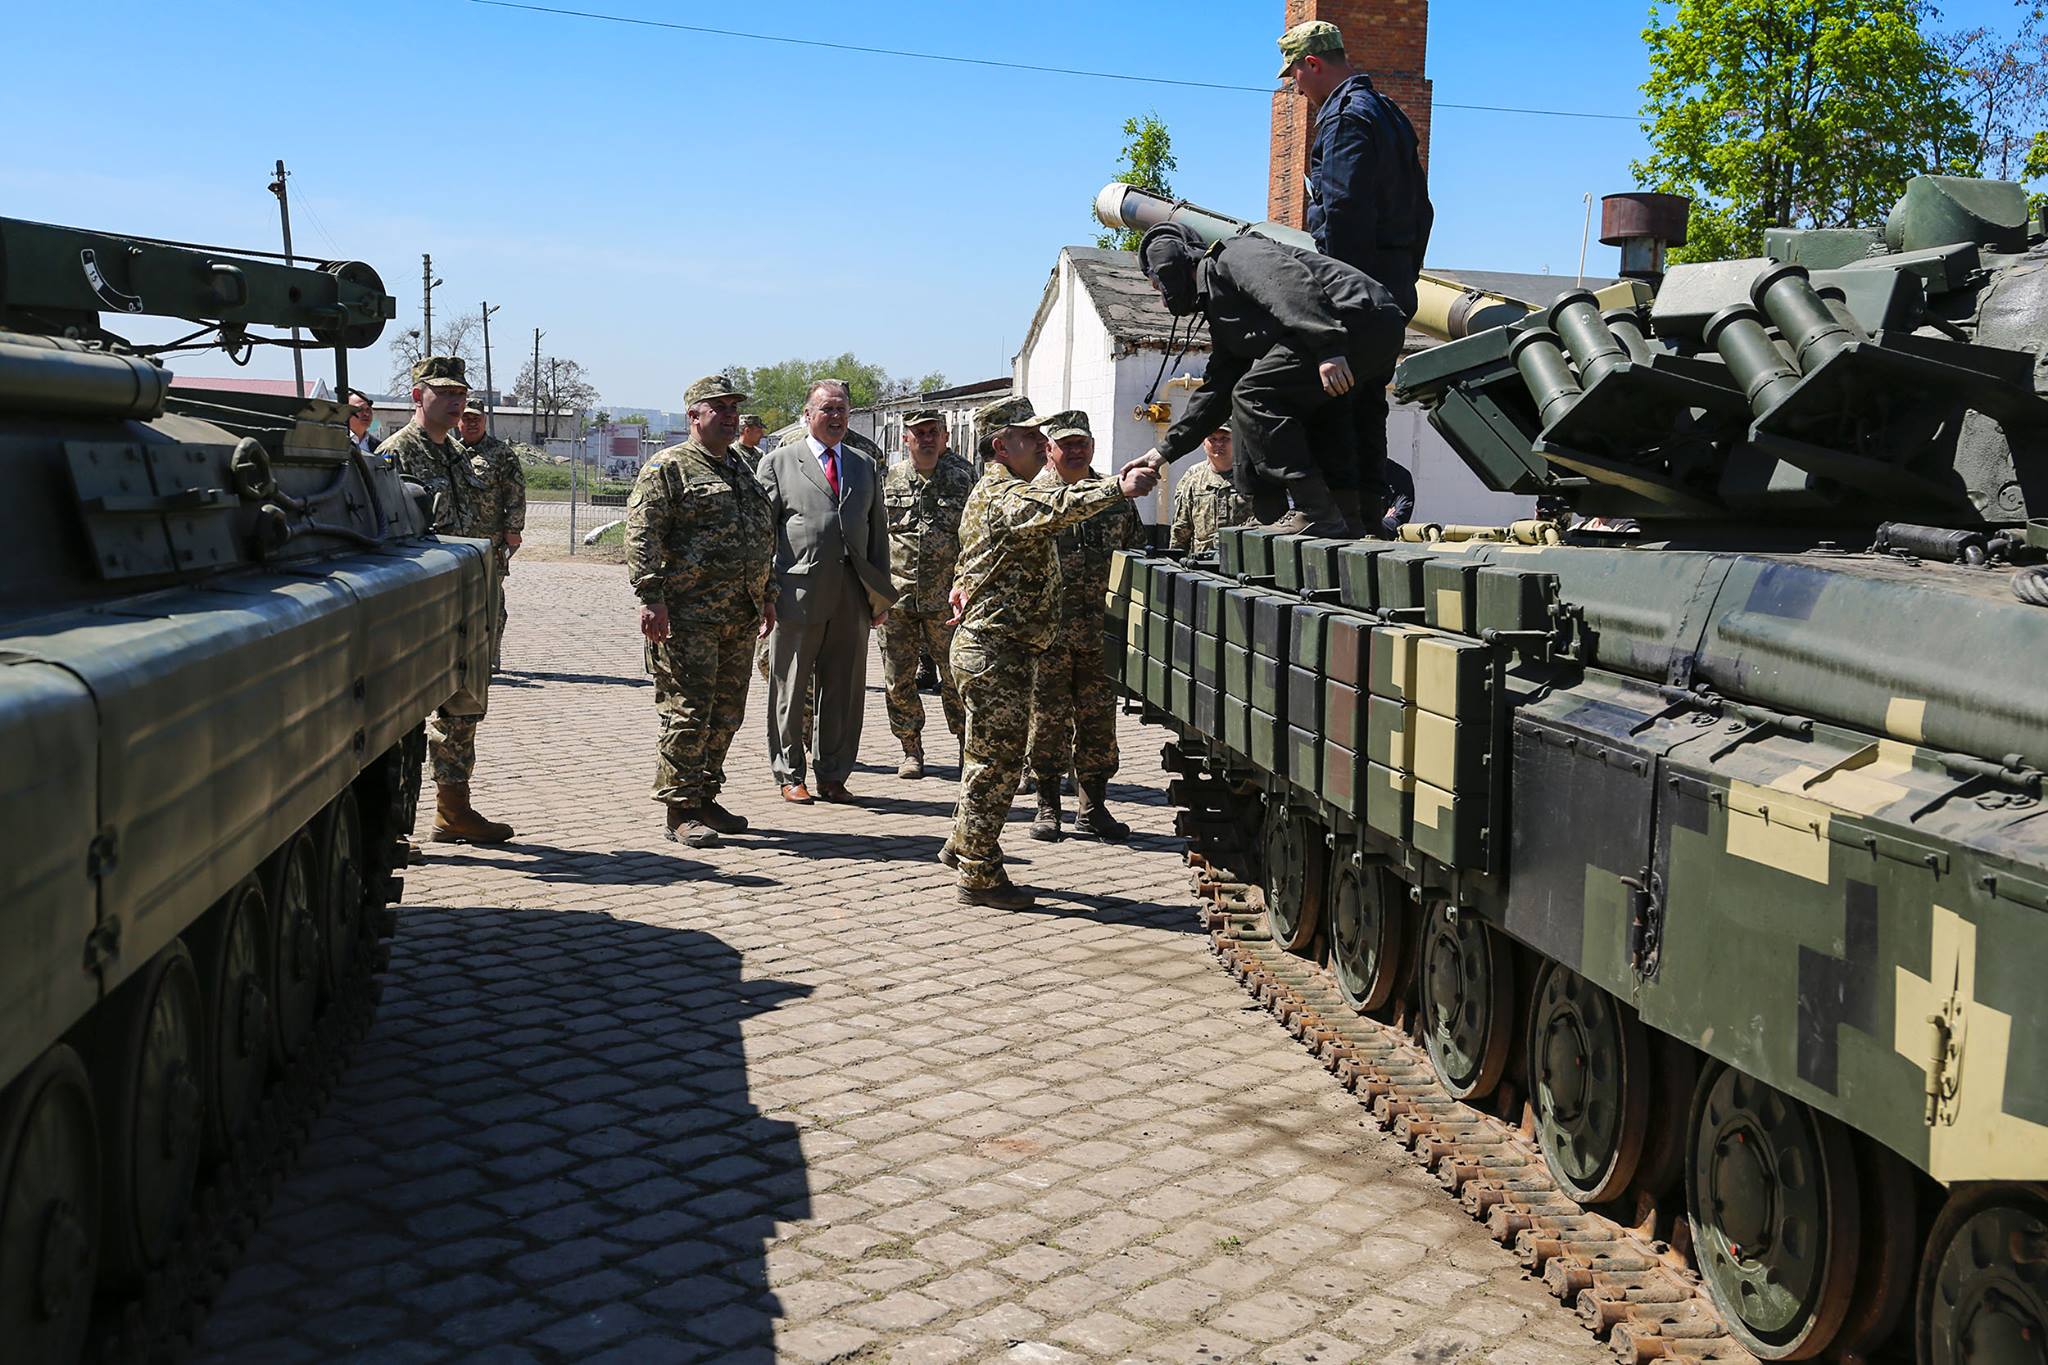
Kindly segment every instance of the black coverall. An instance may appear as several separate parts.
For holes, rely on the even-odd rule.
[[[1325,361],[1343,355],[1358,377],[1390,371],[1404,336],[1405,318],[1388,290],[1363,272],[1323,255],[1246,234],[1209,247],[1194,272],[1197,309],[1207,317],[1212,348],[1205,378],[1159,447],[1168,459],[1180,458],[1229,419],[1238,450],[1232,478],[1240,492],[1275,516],[1275,497],[1290,483],[1319,472],[1332,491],[1361,489],[1350,395],[1333,397],[1324,390],[1318,367]]]
[[[1407,116],[1393,101],[1378,93],[1367,76],[1359,73],[1339,84],[1319,107],[1309,151],[1306,226],[1322,252],[1359,269],[1386,287],[1408,319],[1417,312],[1416,283],[1434,220],[1416,134]],[[1382,370],[1358,373],[1352,401],[1358,441],[1359,484],[1367,489],[1368,512],[1375,500],[1371,490],[1385,481],[1387,393],[1397,355]]]

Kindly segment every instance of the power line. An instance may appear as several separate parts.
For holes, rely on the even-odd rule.
[[[1272,86],[1252,86],[1071,68],[760,33],[505,0],[469,0],[474,5],[695,34],[861,54],[1103,80],[1266,95],[1274,93]],[[1637,121],[1636,115],[1468,104],[1432,100],[1433,108],[1629,122]]]

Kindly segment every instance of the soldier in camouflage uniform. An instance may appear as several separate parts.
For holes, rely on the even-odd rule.
[[[744,717],[748,664],[765,615],[771,624],[774,596],[770,584],[774,529],[770,503],[734,446],[742,395],[723,374],[698,379],[685,392],[692,439],[659,452],[642,467],[628,502],[626,540],[630,581],[641,603],[640,617],[661,727],[653,799],[667,807],[666,837],[696,847],[713,846],[721,833],[742,833],[749,822],[718,804],[727,750]]]
[[[414,413],[412,420],[379,445],[378,455],[394,464],[401,476],[422,486],[431,500],[431,529],[436,533],[490,540],[495,531],[488,484],[453,431],[467,396],[465,363],[460,357],[432,356],[417,362],[412,369]],[[475,761],[475,730],[482,715],[452,715],[444,705],[429,722],[429,752],[437,790],[437,812],[431,835],[436,842],[501,843],[513,837],[511,826],[484,818],[470,804],[470,787]]]
[[[1066,527],[1123,505],[1156,487],[1161,465],[1152,455],[1128,465],[1119,479],[1048,485],[1032,481],[1044,464],[1045,440],[1028,399],[1014,398],[984,406],[975,416],[977,454],[990,461],[962,511],[960,556],[950,597],[956,627],[948,656],[965,712],[961,787],[953,831],[939,857],[959,873],[957,899],[966,904],[1021,910],[1035,903],[1029,894],[1010,882],[1003,868],[999,840],[1024,762],[1036,662],[1053,637],[1059,609],[1059,571],[1054,537]]]
[[[946,448],[948,431],[942,414],[932,409],[911,410],[903,419],[907,457],[892,466],[884,479],[883,493],[890,531],[892,576],[900,595],[881,631],[889,726],[904,750],[898,777],[915,780],[924,776],[924,706],[916,689],[920,653],[938,661],[942,704],[948,727],[957,738],[963,734],[964,717],[947,658],[952,632],[948,599],[958,555],[960,518],[978,475],[966,460]]]
[[[1205,461],[1192,467],[1175,485],[1170,518],[1170,547],[1198,554],[1214,551],[1220,529],[1246,523],[1250,518],[1250,505],[1232,483],[1233,453],[1228,423],[1204,440]]]
[[[501,575],[500,609],[493,656],[494,670],[501,666],[502,645],[509,612],[506,595],[502,590],[502,578],[508,574],[511,558],[521,544],[526,511],[526,490],[523,469],[515,448],[488,432],[488,419],[481,400],[472,395],[458,420],[458,432],[487,488],[493,533],[491,537]]]
[[[741,414],[738,441],[733,450],[745,461],[750,472],[757,472],[763,453],[760,443],[767,432],[762,418],[755,414]]]
[[[1115,728],[1115,696],[1103,667],[1102,642],[1110,561],[1115,550],[1145,548],[1148,534],[1134,507],[1127,501],[1085,521],[1065,527],[1056,537],[1060,579],[1058,618],[1049,645],[1038,661],[1030,722],[1029,765],[1035,780],[1037,811],[1030,835],[1041,840],[1059,839],[1061,778],[1071,768],[1076,778],[1077,804],[1075,831],[1116,843],[1128,838],[1129,828],[1106,809],[1106,785],[1120,765]],[[1091,466],[1095,445],[1086,412],[1070,409],[1043,420],[1054,451],[1034,482],[1052,489],[1101,479]]]

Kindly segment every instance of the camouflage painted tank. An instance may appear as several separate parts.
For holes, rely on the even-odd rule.
[[[1132,555],[1117,565],[1105,664],[1176,738],[1177,761],[1212,791],[1261,878],[1273,937],[1322,960],[1358,1011],[1411,1016],[1445,1089],[1531,1125],[1558,1187],[1684,1248],[1741,1345],[1762,1358],[1917,1356],[1922,1362],[2040,1362],[2048,1347],[2048,1019],[2039,983],[2048,965],[2048,568],[2047,246],[2018,185],[1929,177],[1913,181],[1883,230],[1771,233],[1769,258],[1685,266],[1621,299],[1570,293],[1541,309],[1494,297],[1488,323],[1404,362],[1395,383],[1492,488],[1537,496],[1552,516],[1499,529],[1409,526],[1400,542],[1315,540],[1226,532],[1214,560]],[[1143,226],[1170,213],[1214,234],[1245,227],[1215,214],[1107,192],[1114,220]]]
[[[394,470],[353,450],[337,404],[178,388],[151,355],[114,335],[129,316],[177,317],[241,359],[267,328],[304,328],[346,381],[348,350],[374,342],[395,306],[372,271],[356,262],[304,267],[198,248],[0,219],[0,732],[0,901],[9,946],[0,961],[0,1339],[10,1360],[75,1360],[98,1312],[95,1353],[140,1359],[189,1326],[187,1283],[221,1267],[180,1263],[221,1249],[196,1237],[195,1188],[207,1188],[213,1219],[242,1220],[233,1192],[261,1181],[253,1145],[326,1076],[307,1077],[342,1011],[365,1010],[399,884],[392,874],[416,796],[420,722],[437,704],[478,705],[488,678],[495,574],[480,542],[433,539]]]

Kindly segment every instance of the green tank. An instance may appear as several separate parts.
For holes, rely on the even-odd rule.
[[[119,336],[131,317],[181,318],[196,328],[179,349],[220,348],[239,363],[256,344],[293,344],[265,329],[302,329],[346,383],[348,351],[375,342],[396,304],[362,263],[295,266],[254,255],[0,218],[0,743],[0,903],[9,945],[0,962],[0,1339],[10,1360],[63,1362],[80,1356],[150,1359],[188,1335],[205,1300],[372,1002],[418,787],[421,721],[435,706],[480,709],[489,671],[496,571],[481,542],[434,538],[394,469],[352,447],[338,404],[172,386],[156,352]]]
[[[1491,300],[1493,322],[1405,360],[1394,383],[1490,488],[1537,497],[1546,517],[1504,528],[1407,526],[1400,541],[1300,539],[1236,529],[1208,559],[1133,554],[1116,566],[1104,663],[1172,740],[1175,795],[1199,862],[1245,882],[1271,942],[1312,960],[1293,979],[1409,1031],[1447,1095],[1522,1129],[1541,1149],[1547,1187],[1685,1259],[1732,1336],[1669,1334],[1631,1355],[1710,1354],[2018,1363],[2048,1360],[2048,832],[2048,399],[2043,399],[2048,283],[2044,222],[2015,184],[1922,176],[1879,229],[1770,233],[1768,258],[1679,266],[1618,303],[1575,290],[1550,301]],[[1171,213],[1210,237],[1263,228],[1112,187],[1106,219],[1141,226]],[[1592,1314],[1618,1334],[1648,1313],[1649,1295]]]

